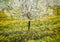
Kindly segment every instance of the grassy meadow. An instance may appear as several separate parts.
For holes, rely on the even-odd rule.
[[[3,19],[5,20],[1,19],[0,22],[0,42],[60,42],[60,16],[48,16],[34,20],[31,21],[30,30],[29,32],[28,29],[28,20],[13,20]]]

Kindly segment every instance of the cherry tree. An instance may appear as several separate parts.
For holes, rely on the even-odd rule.
[[[6,1],[2,0],[4,1],[0,1],[1,4],[3,2],[4,5],[0,7],[0,11],[1,9],[5,9],[6,6],[10,12],[10,14],[7,14],[15,18],[16,19],[20,19],[27,20],[28,18],[28,30],[30,30],[30,26],[31,20],[39,18],[44,15],[47,15],[48,13],[47,14],[46,10],[48,6],[54,7],[52,6],[60,6],[60,4],[59,1],[55,0],[8,0],[10,1],[6,0],[8,1],[4,0]],[[52,15],[53,14],[53,10],[51,10],[51,13],[50,11],[49,15]],[[16,12],[19,11],[18,13]],[[57,4],[58,2],[59,4]],[[6,12],[6,11],[5,10],[5,12]]]

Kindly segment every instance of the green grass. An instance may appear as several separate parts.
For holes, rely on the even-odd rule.
[[[28,23],[27,25],[28,21],[14,20],[1,20],[0,23],[0,42],[60,42],[60,17],[59,19],[60,16],[56,16],[55,18],[50,18],[47,20],[42,21],[40,20],[31,21],[31,28],[29,32],[28,29]]]

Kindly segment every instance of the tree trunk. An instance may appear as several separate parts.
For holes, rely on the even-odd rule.
[[[30,31],[30,27],[31,21],[28,21],[28,31]]]

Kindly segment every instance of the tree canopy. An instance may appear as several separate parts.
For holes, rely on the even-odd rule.
[[[47,14],[52,15],[53,15],[53,9],[47,7],[53,7],[51,8],[55,7],[59,7],[60,5],[59,1],[55,0],[0,0],[0,11],[5,11],[3,12],[9,11],[10,13],[9,12],[10,16],[12,16],[16,18],[14,19],[19,19],[19,18],[23,19],[27,19],[31,18],[29,19],[34,19],[39,18],[43,15],[49,15]],[[59,3],[59,4],[58,5],[58,3]],[[49,11],[49,9],[50,9],[50,10]],[[29,17],[29,18],[28,18],[28,17]]]

